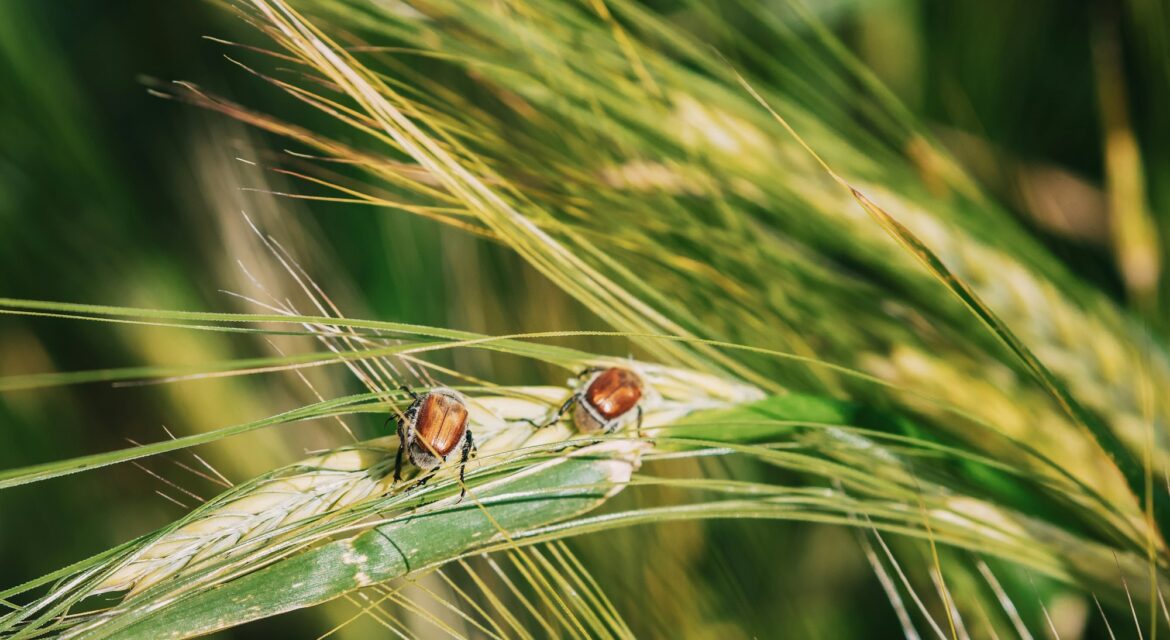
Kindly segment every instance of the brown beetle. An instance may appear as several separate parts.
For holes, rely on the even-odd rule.
[[[593,375],[582,389],[568,398],[548,424],[555,424],[573,407],[573,422],[581,433],[613,433],[620,425],[624,417],[631,411],[636,411],[637,431],[641,432],[642,410],[640,403],[643,393],[643,386],[639,377],[630,370],[618,367],[586,369],[579,376]]]
[[[415,486],[422,486],[436,473],[438,468],[462,440],[459,477],[461,486],[460,499],[466,494],[464,482],[466,464],[470,455],[475,448],[471,431],[468,427],[468,411],[463,394],[450,388],[438,387],[420,396],[406,387],[401,388],[412,397],[413,402],[397,421],[397,431],[400,441],[395,463],[394,480],[400,481],[404,449],[411,463],[430,473],[417,482]]]

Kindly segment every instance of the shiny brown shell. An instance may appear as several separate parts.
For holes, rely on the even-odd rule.
[[[640,379],[632,372],[622,368],[612,367],[603,371],[594,378],[585,391],[582,399],[590,405],[600,417],[607,421],[611,421],[627,413],[637,405],[642,396],[642,385]]]
[[[467,431],[468,411],[462,400],[450,393],[430,392],[421,399],[414,425],[414,435],[417,447],[424,451],[430,452],[444,459],[457,446]]]

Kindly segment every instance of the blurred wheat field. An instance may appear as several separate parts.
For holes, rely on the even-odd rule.
[[[1170,199],[1168,10],[1152,0],[1070,6],[1060,3],[546,0],[241,0],[170,8],[9,3],[0,8],[1,232],[11,241],[0,262],[0,637],[802,637],[1079,638],[1152,637],[1168,632],[1170,373],[1163,270]],[[393,483],[393,418],[410,403],[401,388],[455,387],[466,394],[478,450],[462,487],[452,461],[423,488]],[[591,366],[627,366],[645,383],[643,428],[591,436],[548,421]]]

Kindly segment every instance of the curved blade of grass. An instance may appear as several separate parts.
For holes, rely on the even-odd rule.
[[[343,363],[409,353],[417,353],[450,346],[445,342],[415,342],[360,349],[304,353],[279,356],[222,360],[196,365],[166,366],[144,366],[5,376],[0,378],[0,392],[35,389],[98,382],[152,381],[159,379],[214,377],[229,375],[247,375]]]
[[[819,396],[790,394],[768,398],[753,404],[689,416],[657,431],[659,443],[675,440],[712,446],[721,442],[739,445],[773,442],[795,427],[812,427],[831,432],[830,440],[846,440],[853,435],[878,442],[889,451],[899,445],[898,456],[910,461],[919,456],[952,458],[955,462],[954,475],[948,479],[952,487],[994,497],[999,502],[1027,513],[1039,514],[1065,528],[1123,544],[1145,544],[1138,534],[1132,533],[1126,515],[1087,486],[1067,475],[1059,464],[1029,450],[1028,455],[1039,467],[1018,468],[917,436],[921,429],[905,417],[851,402]]]
[[[137,318],[166,321],[225,323],[231,324],[252,323],[308,324],[346,327],[466,342],[469,346],[482,341],[491,348],[510,353],[546,358],[551,362],[577,362],[587,354],[567,348],[532,344],[523,341],[489,337],[471,332],[393,322],[305,315],[224,313],[169,310],[4,298],[0,298],[0,314],[27,311],[94,316],[113,318]]]
[[[598,358],[594,354],[559,346],[527,342],[532,339],[579,337],[627,337],[702,344],[715,348],[733,350],[817,367],[867,383],[906,393],[973,420],[980,419],[946,402],[901,386],[855,368],[820,359],[773,349],[717,340],[662,334],[639,334],[617,331],[550,331],[494,336],[429,326],[350,318],[288,314],[255,314],[208,312],[114,306],[20,299],[0,298],[0,315],[30,313],[56,318],[134,323],[141,319],[157,320],[160,326],[193,330],[229,331],[242,330],[264,333],[282,333],[250,328],[242,329],[230,326],[183,324],[189,322],[240,324],[282,323],[326,325],[452,340],[445,344],[436,343],[432,348],[479,347],[536,359],[572,368]],[[33,376],[14,376],[13,389],[42,383]],[[78,376],[87,380],[104,375],[100,372],[45,374],[51,376]],[[320,337],[320,332],[307,332],[299,335]],[[347,351],[330,352],[335,356]]]
[[[304,406],[258,420],[146,445],[7,470],[0,472],[0,489],[26,484],[163,453],[212,442],[222,438],[284,423],[362,412],[384,410],[384,404],[372,402],[380,400],[379,394],[363,393],[333,399]]]

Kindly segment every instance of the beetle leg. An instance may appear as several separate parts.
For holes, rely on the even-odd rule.
[[[642,430],[642,425],[643,411],[640,404],[635,406],[636,416],[636,433],[639,438],[644,437]],[[611,435],[615,433],[622,424],[621,418],[616,418],[613,420],[608,422],[603,430],[606,435]]]
[[[400,442],[396,455],[395,467],[394,469],[393,482],[398,483],[401,479],[401,471],[403,459],[403,452],[407,445],[404,435],[401,423],[399,423],[397,430],[397,434],[399,438]]]
[[[572,406],[579,398],[579,394],[573,393],[562,405],[550,420],[539,428],[542,428],[550,426],[559,422]]]
[[[438,467],[437,467],[429,473],[424,476],[412,485],[408,490],[413,490],[424,486],[435,476],[438,471]]]
[[[396,483],[401,480],[401,472],[403,460],[403,452],[407,445],[404,429],[403,425],[411,423],[417,414],[420,397],[405,385],[401,385],[400,389],[406,392],[413,400],[411,405],[402,413],[400,419],[393,416],[387,419],[386,424],[393,420],[397,420],[397,427],[396,431],[400,441],[396,456],[393,480]]]
[[[465,475],[466,466],[471,452],[475,447],[470,429],[465,432],[464,444],[461,451],[461,455],[459,473],[459,481],[461,488],[460,494],[457,503],[461,501],[466,494]]]

